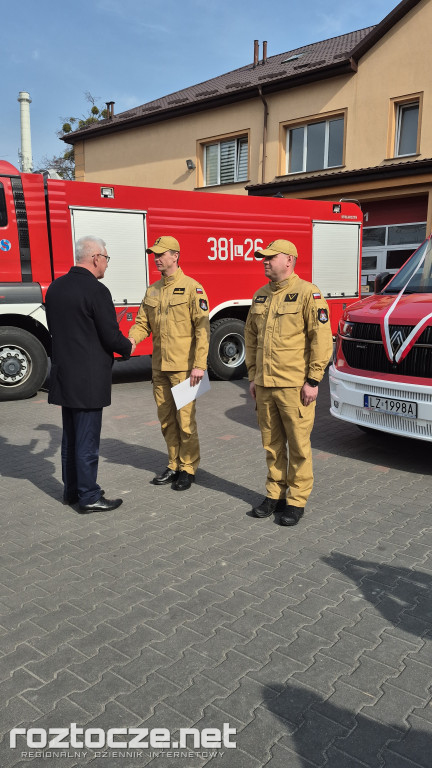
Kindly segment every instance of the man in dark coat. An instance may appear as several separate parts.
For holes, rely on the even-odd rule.
[[[132,343],[120,332],[110,292],[100,281],[104,276],[109,260],[104,241],[97,237],[87,236],[77,241],[75,248],[76,265],[65,275],[57,279],[49,286],[46,296],[46,309],[48,326],[52,337],[52,364],[48,402],[62,406],[63,433],[62,440],[62,475],[64,486],[64,504],[79,503],[79,512],[86,513],[115,509],[122,503],[122,499],[108,500],[97,482],[98,460],[103,407],[110,405],[113,351],[127,358],[131,355]]]

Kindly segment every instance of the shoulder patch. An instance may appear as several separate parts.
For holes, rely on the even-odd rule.
[[[321,293],[317,292],[315,292],[312,294],[314,299],[317,300],[322,298],[321,295]]]
[[[207,311],[208,309],[208,304],[206,300],[205,299],[201,299],[199,300],[199,304],[200,308],[204,311]]]
[[[183,287],[176,287],[175,289],[174,287],[173,295],[183,295],[185,292],[185,288]]]
[[[196,289],[196,293],[201,294],[203,294],[203,289],[201,287],[197,287]]]
[[[318,311],[318,321],[324,324],[328,322],[329,318],[328,314],[328,310],[325,308],[319,308]]]
[[[298,295],[298,293],[294,293],[296,294],[286,294],[284,302],[293,302],[297,301]]]
[[[267,300],[267,296],[263,295],[259,295],[255,297],[254,302],[257,303],[263,303]]]

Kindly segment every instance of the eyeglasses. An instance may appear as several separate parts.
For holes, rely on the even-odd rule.
[[[110,257],[107,255],[100,253],[96,253],[98,254],[94,254],[94,256],[100,256],[106,258],[108,264],[110,260]]]

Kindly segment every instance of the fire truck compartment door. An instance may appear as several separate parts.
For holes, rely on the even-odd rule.
[[[312,282],[317,285],[325,297],[355,297],[359,295],[360,227],[360,223],[313,222],[312,267]]]
[[[106,243],[106,247],[110,260],[103,281],[110,291],[115,305],[136,305],[141,303],[148,284],[148,276],[145,231],[145,211],[129,211],[110,209],[92,209],[72,207],[71,211],[73,242],[84,236],[91,235],[102,238]]]

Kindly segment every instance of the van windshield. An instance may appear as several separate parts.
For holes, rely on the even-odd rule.
[[[432,293],[432,243],[430,238],[422,244],[385,288],[381,293],[388,294],[393,294],[398,293],[406,286],[404,294],[417,293]]]

